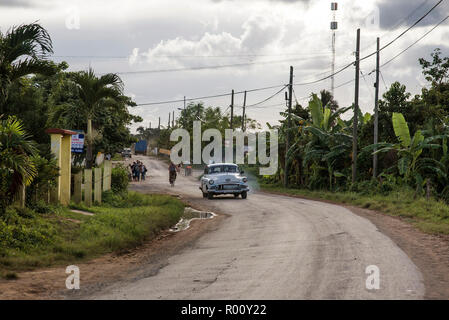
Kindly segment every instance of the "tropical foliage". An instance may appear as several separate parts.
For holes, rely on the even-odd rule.
[[[50,60],[53,49],[51,38],[47,31],[37,23],[13,26],[5,32],[0,32],[0,115],[1,155],[0,164],[2,209],[13,201],[15,195],[22,185],[27,185],[27,205],[33,206],[54,185],[58,170],[50,150],[50,136],[45,133],[45,129],[58,127],[63,129],[80,130],[88,133],[87,152],[76,156],[75,163],[80,164],[86,160],[86,166],[91,167],[93,160],[92,155],[100,151],[112,154],[131,144],[134,140],[128,127],[133,122],[141,122],[141,118],[130,113],[128,107],[136,106],[131,98],[123,95],[123,83],[116,74],[96,75],[93,70],[68,72],[69,65],[65,62],[55,63]]]
[[[30,185],[33,179],[37,174],[35,164],[32,159],[32,156],[36,155],[37,151],[34,144],[26,133],[20,120],[10,117],[4,120],[1,120],[0,125],[0,213],[3,213],[7,205],[11,204],[14,196],[18,191],[22,185]]]

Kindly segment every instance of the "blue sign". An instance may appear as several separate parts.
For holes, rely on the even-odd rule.
[[[72,130],[79,133],[72,135],[71,146],[71,152],[74,153],[83,153],[84,145],[84,132],[80,130]]]

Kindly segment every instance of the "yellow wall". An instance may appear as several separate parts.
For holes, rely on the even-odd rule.
[[[70,202],[71,188],[71,135],[65,135],[62,137],[61,150],[61,159],[60,182],[61,188],[60,203],[67,206]]]

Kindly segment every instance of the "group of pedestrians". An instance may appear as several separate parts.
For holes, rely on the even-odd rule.
[[[145,180],[145,178],[147,171],[148,171],[146,167],[141,161],[138,160],[129,165],[131,172],[132,180],[135,181]]]

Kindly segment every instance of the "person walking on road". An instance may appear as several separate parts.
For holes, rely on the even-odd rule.
[[[178,168],[173,162],[170,162],[169,169],[169,182],[173,188],[177,176],[177,172]]]
[[[145,165],[143,163],[141,166],[141,180],[144,181],[146,176],[147,169]]]

